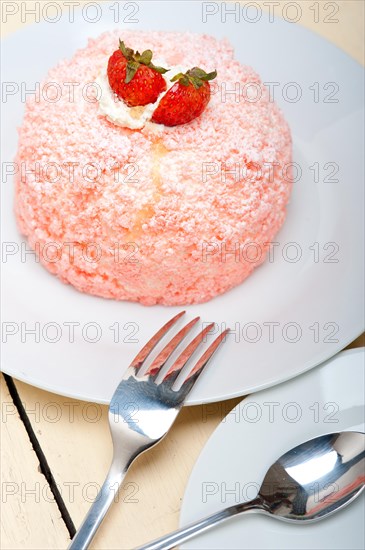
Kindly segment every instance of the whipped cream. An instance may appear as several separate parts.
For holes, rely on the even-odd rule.
[[[175,83],[170,81],[173,76],[181,72],[185,73],[187,68],[180,66],[172,66],[169,71],[162,75],[166,82],[167,88],[158,97],[155,103],[151,103],[144,106],[130,107],[114,93],[109,84],[108,78],[105,73],[101,73],[95,81],[100,88],[99,113],[105,116],[108,120],[116,125],[132,129],[140,129],[144,127],[146,123],[151,121],[152,115],[162,98]],[[156,60],[154,64],[167,67],[165,62]]]

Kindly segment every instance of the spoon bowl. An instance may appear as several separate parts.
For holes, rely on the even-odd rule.
[[[349,503],[364,489],[365,446],[365,434],[358,432],[342,432],[324,435],[308,441],[287,452],[274,463],[267,472],[257,497],[264,511],[280,519],[288,521],[317,521],[323,517],[333,513]]]
[[[320,436],[305,442],[285,453],[268,469],[256,498],[250,501],[234,505],[141,547],[136,550],[167,550],[232,517],[245,512],[257,512],[267,514],[283,521],[302,523],[309,523],[320,520],[338,511],[353,501],[364,490],[365,474],[365,433],[352,431],[344,431]]]

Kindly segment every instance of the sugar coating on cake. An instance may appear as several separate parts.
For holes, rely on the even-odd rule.
[[[117,30],[89,40],[87,47],[76,52],[72,59],[62,61],[49,73],[40,88],[48,92],[27,102],[23,124],[19,130],[15,208],[19,227],[48,270],[80,291],[108,298],[137,301],[147,305],[159,304],[174,305],[204,302],[240,284],[264,259],[270,243],[283,223],[291,188],[290,164],[292,159],[290,130],[282,114],[253,69],[238,62],[228,41],[191,33],[124,31]],[[200,117],[188,124],[172,127],[149,123],[137,131],[117,126],[99,112],[98,89],[92,85],[106,70],[108,59],[118,45],[119,38],[138,51],[151,48],[156,59],[163,59],[171,66],[198,66],[207,71],[217,70],[218,76],[211,85],[212,96],[207,108]]]

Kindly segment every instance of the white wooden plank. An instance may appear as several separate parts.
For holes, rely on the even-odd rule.
[[[0,425],[1,445],[1,512],[0,516],[1,524],[1,550],[17,550],[21,548],[38,550],[43,549],[57,548],[61,549],[66,547],[69,541],[69,535],[45,478],[39,471],[39,463],[23,424],[18,415],[3,378],[1,375],[1,421]]]
[[[131,548],[177,527],[181,500],[191,470],[206,440],[227,412],[237,403],[238,399],[222,404],[185,408],[165,440],[142,456],[132,465],[120,494],[119,501],[115,503],[95,539],[93,547],[101,549],[120,548]],[[48,393],[16,381],[17,389],[27,411],[32,412],[29,416],[65,503],[76,526],[80,524],[105,476],[111,459],[112,448],[107,419],[107,407],[78,401]]]

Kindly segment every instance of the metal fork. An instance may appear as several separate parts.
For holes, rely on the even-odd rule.
[[[116,495],[129,467],[137,456],[159,442],[166,434],[175,420],[186,398],[206,365],[227,334],[229,329],[222,332],[212,343],[197,361],[180,388],[176,389],[177,378],[195,351],[213,327],[214,323],[209,324],[189,343],[166,373],[162,381],[156,380],[161,370],[177,347],[184,339],[199,319],[198,317],[189,322],[176,334],[155,358],[145,374],[141,372],[147,358],[160,340],[185,312],[181,312],[164,325],[148,342],[137,355],[125,373],[112,398],[109,408],[109,423],[114,449],[112,462],[106,478],[84,521],[75,535],[69,547],[70,550],[80,550],[88,548]],[[132,404],[135,412],[130,413]]]

